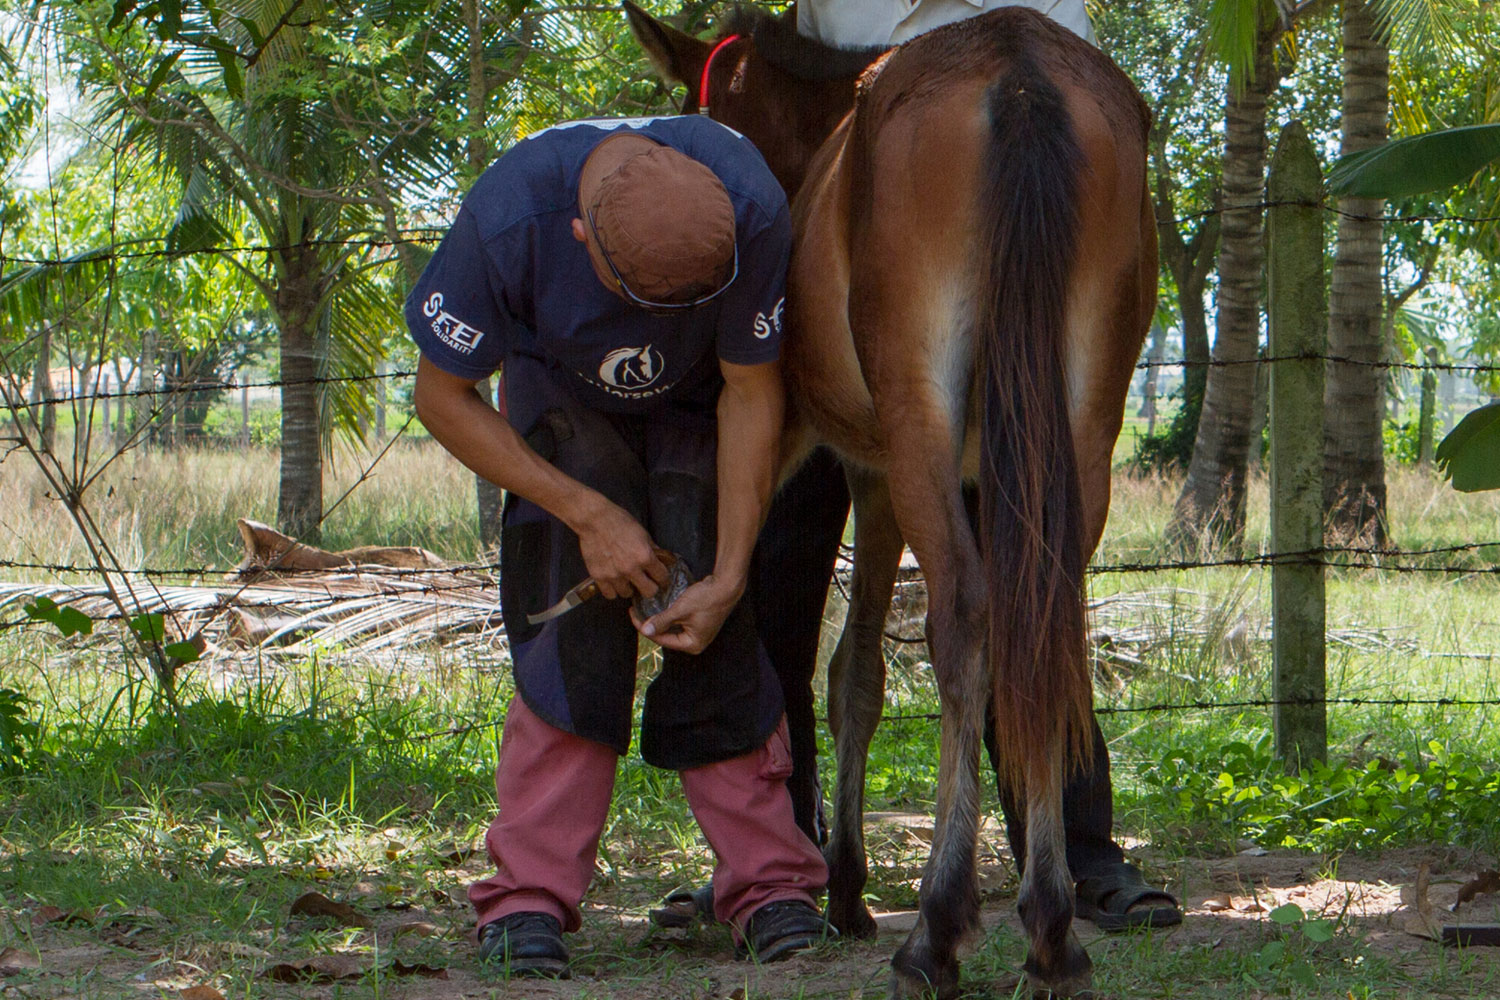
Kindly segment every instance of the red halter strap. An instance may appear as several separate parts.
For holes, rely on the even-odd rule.
[[[731,34],[718,42],[711,51],[705,62],[701,75],[698,99],[699,103],[698,114],[709,115],[709,93],[710,71],[714,60],[721,50],[741,37],[739,34]]]

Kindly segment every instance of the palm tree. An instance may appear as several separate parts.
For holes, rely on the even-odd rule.
[[[1382,432],[1386,378],[1378,363],[1384,359],[1382,264],[1383,228],[1381,199],[1345,196],[1338,203],[1337,248],[1332,269],[1329,305],[1328,350],[1334,361],[1330,361],[1325,393],[1324,501],[1328,529],[1335,537],[1361,540],[1379,547],[1384,546],[1386,497]],[[1356,153],[1383,143],[1388,134],[1390,52],[1382,32],[1377,32],[1375,14],[1367,0],[1344,0],[1342,11],[1343,45],[1342,155]]]
[[[1168,528],[1168,538],[1180,545],[1196,547],[1206,539],[1236,544],[1243,533],[1247,469],[1255,392],[1255,360],[1259,343],[1263,261],[1263,210],[1267,141],[1267,98],[1281,78],[1275,50],[1293,18],[1311,6],[1283,7],[1269,1],[1216,0],[1210,7],[1210,48],[1230,65],[1225,105],[1225,148],[1223,160],[1223,209],[1213,366],[1209,368],[1192,458]]]
[[[392,118],[381,88],[369,85],[394,69],[389,53],[365,57],[361,46],[339,44],[368,24],[322,0],[257,0],[244,4],[233,19],[186,21],[178,38],[211,39],[213,44],[166,44],[138,60],[139,27],[126,26],[124,35],[90,24],[109,61],[104,80],[111,97],[100,106],[99,119],[127,123],[124,148],[153,157],[179,185],[180,203],[167,245],[178,252],[205,251],[247,239],[263,248],[255,257],[229,256],[263,298],[277,326],[282,403],[278,524],[286,533],[312,543],[321,537],[323,445],[331,428],[353,431],[369,416],[371,394],[338,380],[374,372],[384,333],[400,326],[397,298],[377,278],[388,258],[373,252],[369,241],[381,231],[389,201],[379,196],[407,177],[420,184],[442,175],[432,136]],[[394,31],[427,13],[425,4],[382,4],[382,29]],[[409,87],[451,75],[419,52],[416,75],[403,63]]]
[[[1325,462],[1324,492],[1330,530],[1340,537],[1362,540],[1383,548],[1386,538],[1386,495],[1382,432],[1386,378],[1378,364],[1386,352],[1392,312],[1401,306],[1382,295],[1383,198],[1346,192],[1339,200],[1337,248],[1331,277],[1329,354],[1348,361],[1331,361],[1326,385]],[[1461,47],[1453,16],[1473,6],[1451,0],[1343,0],[1343,132],[1341,152],[1346,158],[1381,145],[1387,138],[1390,120],[1392,51],[1407,64],[1421,55],[1438,53],[1446,57]]]

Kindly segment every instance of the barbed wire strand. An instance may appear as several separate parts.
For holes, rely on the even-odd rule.
[[[1088,567],[1087,572],[1095,575],[1217,568],[1272,567],[1278,565],[1313,565],[1336,569],[1371,569],[1398,572],[1462,573],[1500,572],[1500,563],[1480,565],[1458,563],[1431,565],[1410,565],[1374,561],[1410,559],[1465,553],[1480,553],[1487,549],[1500,550],[1500,539],[1418,549],[1336,546],[1234,557],[1096,564]],[[110,572],[146,577],[196,577],[267,572],[314,576],[321,575],[344,576],[361,573],[380,578],[460,575],[466,573],[496,574],[501,569],[498,560],[417,567],[394,567],[371,563],[279,570],[273,565],[251,565],[229,568],[206,565],[187,567],[140,567]],[[64,574],[95,574],[99,569],[91,565],[17,560],[0,557],[0,569],[17,569]],[[1329,558],[1339,556],[1366,556],[1366,562]],[[846,560],[852,547],[844,546]],[[376,461],[390,449],[389,443]]]
[[[41,257],[0,254],[0,267],[9,264],[30,267],[75,267],[81,264],[118,260],[174,259],[191,256],[221,256],[235,254],[277,254],[322,247],[363,247],[378,250],[414,245],[436,245],[447,230],[447,226],[419,226],[390,235],[357,239],[316,239],[289,243],[251,243],[183,249],[168,249],[97,251],[91,248],[67,256]],[[1234,213],[1263,212],[1280,207],[1316,207],[1331,215],[1356,221],[1391,223],[1432,223],[1447,222],[1477,224],[1500,223],[1500,215],[1423,212],[1404,214],[1354,212],[1340,207],[1336,201],[1268,200],[1221,206],[1184,214],[1173,220],[1179,225]]]
[[[38,400],[12,400],[5,386],[0,386],[0,410],[14,413],[86,401],[141,399],[151,397],[180,397],[195,393],[214,393],[315,385],[349,384],[410,379],[416,375],[414,370],[398,369],[393,371],[358,375],[308,377],[300,379],[249,381],[205,381],[148,388],[72,392]],[[1195,360],[1183,358],[1145,360],[1134,364],[1134,370],[1218,368],[1314,361],[1379,369],[1441,374],[1500,374],[1500,364],[1424,363],[1390,360],[1370,360],[1330,354],[1298,354],[1238,359]]]

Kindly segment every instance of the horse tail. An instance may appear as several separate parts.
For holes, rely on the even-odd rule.
[[[1092,689],[1086,654],[1082,507],[1069,414],[1065,351],[1068,283],[1078,237],[1077,170],[1083,158],[1062,94],[1030,56],[1021,51],[988,93],[991,135],[985,163],[983,273],[980,358],[983,399],[979,529],[990,601],[988,638],[999,767],[1018,792],[1050,747],[1065,746],[1064,758],[1076,762],[1091,750]]]

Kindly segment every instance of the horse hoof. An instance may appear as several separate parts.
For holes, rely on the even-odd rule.
[[[878,925],[866,906],[862,902],[852,906],[844,906],[830,900],[824,916],[845,938],[868,939],[875,937],[878,930]]]
[[[892,958],[892,974],[890,982],[890,995],[893,1000],[950,1000],[958,996],[958,962],[950,962],[942,966],[933,966],[928,955],[925,960],[907,954],[904,947]]]
[[[1032,1000],[1093,1000],[1096,996],[1091,987],[1091,977],[1083,976],[1080,982],[1069,984],[1055,984],[1046,987],[1028,977],[1027,982]]]
[[[1065,946],[1063,960],[1047,970],[1038,962],[1034,953],[1028,955],[1023,967],[1032,997],[1041,1000],[1048,998],[1079,1000],[1087,1000],[1094,996],[1092,990],[1091,959],[1070,932]]]

